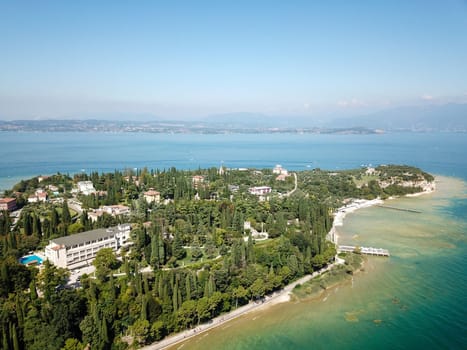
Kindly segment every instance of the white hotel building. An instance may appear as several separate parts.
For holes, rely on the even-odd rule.
[[[128,223],[115,227],[104,229],[100,229],[79,233],[64,237],[57,238],[50,240],[45,249],[45,256],[49,261],[58,267],[73,269],[89,264],[95,257],[98,251],[103,248],[111,248],[115,251],[127,243],[130,237],[131,226]]]

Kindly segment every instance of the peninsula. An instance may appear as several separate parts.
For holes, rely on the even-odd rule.
[[[0,233],[0,306],[6,317],[0,320],[0,334],[4,348],[82,349],[86,346],[98,349],[141,347],[154,342],[162,342],[152,348],[160,348],[181,336],[195,333],[255,308],[284,300],[293,286],[321,273],[338,263],[333,227],[340,223],[345,213],[371,201],[432,190],[435,178],[421,170],[410,166],[387,165],[334,172],[317,169],[292,173],[279,165],[271,169],[216,168],[181,171],[174,168],[166,170],[126,170],[109,173],[82,173],[71,176],[60,174],[41,176],[19,182],[1,198]],[[170,335],[185,331],[174,337]]]

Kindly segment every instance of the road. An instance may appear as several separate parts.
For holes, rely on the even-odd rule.
[[[82,214],[83,210],[82,211],[81,203],[77,201],[73,200],[69,200],[68,203],[69,208],[78,213],[78,216]]]
[[[296,173],[292,173],[292,176],[293,174],[295,180],[295,184],[294,189],[289,192],[286,194],[284,195],[287,197],[291,195],[297,190],[298,186],[298,180],[297,175]]]

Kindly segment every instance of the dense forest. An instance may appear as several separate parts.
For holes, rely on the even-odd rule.
[[[135,348],[161,339],[171,333],[189,328],[282,288],[292,280],[321,268],[333,260],[336,253],[334,245],[325,239],[332,225],[332,212],[348,198],[371,198],[419,192],[421,183],[434,180],[431,176],[415,168],[404,166],[383,166],[371,170],[363,169],[339,172],[330,172],[317,169],[296,173],[297,183],[291,173],[281,179],[270,169],[257,170],[216,168],[181,171],[173,168],[166,170],[133,170],[73,175],[56,174],[41,180],[37,178],[22,181],[4,195],[15,198],[21,210],[17,218],[4,211],[0,217],[0,349],[83,349],[89,345],[93,349],[120,349]],[[92,275],[83,275],[79,287],[66,285],[70,271],[53,266],[46,260],[40,268],[20,264],[18,259],[30,251],[41,249],[52,239],[101,227],[110,227],[121,223],[131,223],[133,245],[116,253],[110,249],[100,249],[93,263],[97,271]],[[130,215],[121,216],[103,215],[93,222],[87,213],[101,205],[125,204],[131,209]],[[27,197],[39,188],[54,188],[47,202],[28,203]],[[89,195],[71,193],[78,181],[92,181],[96,191]],[[161,201],[148,203],[143,193],[152,188],[160,192]],[[270,186],[271,192],[263,196],[251,194],[249,189],[254,186]],[[71,201],[80,202],[83,209],[81,214],[71,209]],[[267,233],[267,239],[255,240],[254,233]]]

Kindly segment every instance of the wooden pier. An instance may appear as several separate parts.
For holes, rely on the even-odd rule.
[[[421,211],[413,209],[400,208],[391,206],[383,205],[377,205],[377,207],[388,209],[402,211],[413,213],[422,213]]]
[[[338,248],[338,252],[352,252],[359,253],[367,255],[382,256],[389,257],[390,255],[389,251],[387,249],[368,247],[349,246],[345,245],[339,245]]]

